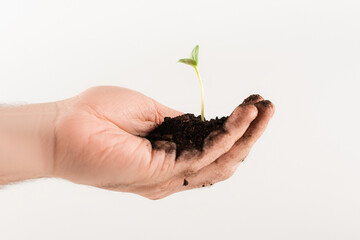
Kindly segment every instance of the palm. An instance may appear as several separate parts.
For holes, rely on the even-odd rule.
[[[180,113],[162,106],[153,100],[137,92],[123,88],[109,87],[98,87],[87,91],[74,98],[64,101],[63,105],[67,108],[66,114],[59,117],[57,132],[56,165],[57,174],[75,182],[89,184],[97,186],[118,186],[124,188],[128,185],[136,185],[142,182],[155,181],[154,176],[158,179],[166,173],[161,171],[164,158],[152,158],[151,145],[146,139],[139,137],[145,135],[163,121],[164,115],[169,116],[179,115]]]

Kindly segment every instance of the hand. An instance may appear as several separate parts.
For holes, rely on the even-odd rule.
[[[274,108],[270,101],[264,101],[259,95],[252,95],[235,109],[224,125],[225,133],[213,132],[205,139],[204,147],[202,153],[196,150],[184,151],[175,162],[174,142],[158,142],[163,148],[152,149],[151,143],[143,137],[163,121],[164,117],[174,117],[184,113],[169,108],[142,94],[128,89],[116,87],[94,87],[73,98],[58,102],[58,115],[55,125],[55,140],[53,176],[64,178],[73,182],[118,191],[136,193],[151,199],[158,199],[180,191],[187,190],[213,184],[228,178],[234,173],[237,167],[244,159],[257,139],[261,136],[274,112]]]

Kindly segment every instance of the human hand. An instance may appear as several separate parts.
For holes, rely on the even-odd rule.
[[[171,109],[138,92],[123,88],[106,86],[92,88],[73,98],[57,102],[59,111],[55,123],[55,137],[53,167],[52,176],[64,178],[76,183],[89,185],[112,190],[135,193],[151,199],[158,199],[180,191],[210,185],[228,178],[234,173],[237,167],[244,159],[257,139],[261,136],[274,112],[274,107],[270,101],[264,101],[259,95],[252,95],[236,108],[224,124],[225,132],[213,132],[205,139],[203,151],[192,150],[184,152],[175,160],[174,142],[158,142],[164,147],[153,149],[147,138],[143,138],[167,117],[174,117],[182,114],[181,112]]]

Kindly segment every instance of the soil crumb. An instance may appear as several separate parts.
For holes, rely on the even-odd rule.
[[[201,151],[203,146],[204,140],[211,132],[216,130],[223,129],[223,125],[229,116],[218,118],[202,121],[200,115],[196,117],[194,114],[187,113],[174,118],[165,117],[163,123],[156,128],[145,137],[151,142],[153,148],[159,148],[166,147],[162,144],[156,144],[155,142],[159,140],[174,142],[176,145],[176,158],[180,155],[182,151],[186,150],[195,149]],[[169,151],[169,146],[167,146],[166,150]]]

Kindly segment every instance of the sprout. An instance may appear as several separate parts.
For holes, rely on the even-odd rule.
[[[202,81],[201,80],[197,66],[198,64],[199,45],[196,45],[194,49],[192,51],[190,58],[179,59],[181,60],[177,61],[191,66],[194,67],[195,70],[200,84],[201,92],[201,120],[204,121],[204,97]]]

